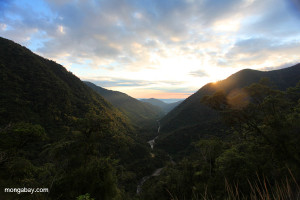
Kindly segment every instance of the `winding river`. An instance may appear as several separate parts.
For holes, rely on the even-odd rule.
[[[139,194],[141,192],[143,184],[150,178],[155,176],[159,176],[164,167],[160,168],[159,168],[154,171],[151,175],[146,176],[142,178],[137,186],[137,190],[136,193]],[[150,145],[151,149],[153,149],[155,144],[155,140],[159,137],[157,136],[151,140],[150,139],[147,143]],[[157,121],[158,125],[157,135],[158,133],[159,135],[160,129],[160,125],[159,121]]]

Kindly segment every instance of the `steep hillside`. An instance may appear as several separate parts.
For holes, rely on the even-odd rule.
[[[204,86],[188,98],[164,117],[161,121],[162,140],[160,145],[175,151],[177,147],[181,150],[187,147],[188,144],[200,135],[210,134],[218,134],[223,127],[219,120],[216,112],[201,103],[201,99],[206,95],[210,95],[219,90],[223,90],[227,93],[238,90],[253,83],[257,82],[264,77],[268,78],[275,88],[283,90],[289,87],[295,86],[300,79],[300,64],[288,68],[265,72],[247,69],[237,72],[226,79],[215,83],[210,83]],[[173,143],[179,143],[177,145]]]
[[[54,127],[66,125],[76,118],[83,118],[92,113],[105,119],[110,120],[117,126],[125,128],[125,121],[121,114],[106,101],[102,97],[98,95],[81,82],[81,80],[68,71],[62,66],[52,61],[43,58],[33,53],[29,50],[8,40],[1,38],[0,41],[1,90],[0,95],[1,99],[0,124],[2,127],[8,124],[20,121],[24,121],[41,124],[46,127]]]
[[[162,174],[155,179],[151,179],[144,184],[143,188],[142,199],[168,199],[171,193],[177,199],[192,199],[196,196],[202,196],[205,200],[207,195],[212,199],[233,199],[240,194],[245,199],[265,199],[273,194],[276,199],[297,199],[300,189],[296,180],[300,180],[300,150],[299,146],[300,140],[300,81],[295,87],[290,87],[286,90],[273,89],[265,79],[246,87],[237,92],[227,94],[220,91],[205,97],[202,101],[220,114],[222,121],[226,124],[227,130],[223,137],[214,136],[219,130],[212,131],[208,137],[199,136],[199,138],[194,137],[191,143],[186,150],[179,153],[174,151],[174,147],[178,149],[187,140],[188,136],[206,132],[205,126],[182,129],[180,135],[173,131],[172,135],[177,134],[174,140],[168,140],[170,144],[168,149],[176,163],[172,162],[164,169]],[[293,185],[286,190],[284,185],[277,184],[280,180],[289,185]],[[263,179],[268,181],[264,184],[256,184]],[[207,123],[206,127],[215,127],[215,124]],[[253,184],[257,185],[254,190]],[[262,194],[259,198],[258,193]]]
[[[164,112],[166,115],[169,112],[182,102],[183,101],[179,101],[172,103],[166,103],[158,99],[152,98],[148,99],[141,99],[140,101],[149,103],[155,106],[157,106],[161,108]]]
[[[137,126],[141,126],[145,125],[150,124],[156,125],[156,120],[160,119],[163,115],[163,111],[158,107],[152,105],[148,103],[142,102],[124,93],[105,89],[94,84],[89,82],[85,82],[85,84],[101,95],[105,99],[116,107],[120,109],[121,112],[129,118],[131,122]]]
[[[165,106],[166,113],[170,112],[172,110],[183,102],[183,100],[181,100],[179,101],[167,104],[166,108]]]
[[[138,141],[126,117],[116,108],[87,86],[78,78],[59,64],[41,57],[22,46],[4,38],[0,38],[0,155],[0,163],[1,167],[0,176],[0,199],[74,199],[87,193],[96,199],[113,199],[126,195],[136,195],[136,184],[144,175],[153,171],[155,167],[152,163],[153,158],[149,154],[149,147]],[[40,187],[49,188],[50,192],[30,194],[5,193],[3,188],[18,188],[25,187],[35,188]]]
[[[150,103],[151,104],[162,108],[166,106],[168,104],[160,100],[154,98],[150,98],[148,99],[140,99],[140,101]]]

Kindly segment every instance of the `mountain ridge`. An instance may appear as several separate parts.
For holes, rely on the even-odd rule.
[[[80,196],[88,193],[97,199],[114,199],[118,194],[134,196],[136,191],[136,184],[146,173],[150,173],[155,167],[152,161],[156,159],[151,157],[148,145],[139,138],[137,132],[132,126],[127,117],[99,94],[86,85],[77,77],[67,70],[61,65],[35,54],[28,49],[10,40],[0,37],[0,150],[1,156],[0,187],[6,187],[17,188],[21,185],[26,184],[30,186],[40,185],[51,188],[51,193],[43,194],[28,194],[6,193],[0,190],[0,199],[76,199]]]
[[[84,83],[98,93],[105,99],[120,110],[124,115],[128,117],[133,124],[140,127],[145,125],[146,126],[152,124],[156,127],[156,120],[160,119],[163,115],[163,111],[158,107],[145,102],[142,102],[124,93],[117,91],[109,90],[96,85],[90,82],[84,81]]]
[[[166,103],[161,100],[153,98],[148,98],[150,99],[140,99],[140,101],[149,103],[155,106],[157,106],[161,108],[164,112],[166,115],[169,112],[181,103],[183,101],[178,101],[171,103]]]
[[[1,105],[0,118],[1,126],[11,123],[24,120],[40,124],[46,127],[59,126],[72,121],[77,118],[84,118],[89,112],[93,112],[104,117],[112,120],[119,125],[127,123],[125,117],[109,103],[84,84],[81,80],[63,67],[55,62],[44,58],[35,54],[28,49],[10,40],[4,38],[0,38],[0,44],[1,48],[0,52],[1,80]]]
[[[200,102],[202,98],[207,95],[211,95],[217,91],[222,89],[225,93],[229,93],[230,91],[237,90],[259,81],[263,77],[269,78],[272,84],[281,90],[283,90],[289,87],[295,86],[300,79],[300,64],[297,64],[288,68],[270,71],[261,71],[249,69],[245,69],[233,74],[224,80],[213,83],[209,83],[200,88],[199,90],[185,100],[179,105],[160,120],[162,133],[160,146],[163,148],[167,146],[170,141],[175,141],[176,139],[171,137],[181,137],[180,141],[186,141],[182,138],[185,133],[188,141],[184,146],[187,146],[193,137],[199,137],[199,135],[210,134],[215,132],[214,126],[220,126],[219,129],[222,129],[222,125],[217,121],[218,113]],[[208,121],[212,121],[213,125],[209,125]],[[200,129],[206,130],[201,133]],[[174,145],[173,148],[177,148]]]

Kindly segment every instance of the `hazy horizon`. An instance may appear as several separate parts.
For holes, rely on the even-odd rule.
[[[0,36],[10,39],[25,46],[37,54],[60,63],[82,80],[90,81],[104,88],[123,92],[135,98],[180,99],[185,99],[207,83],[223,79],[235,72],[245,68],[264,70],[270,70],[290,66],[300,61],[300,5],[298,0],[266,0],[262,1],[254,0],[202,1],[186,0],[166,1],[156,0],[150,1],[128,0],[124,1],[110,0],[97,1],[51,0],[2,0],[0,4]]]
[[[168,98],[170,99],[156,99],[158,100],[163,101],[163,102],[168,104],[173,103],[184,100],[185,99]],[[146,99],[148,98],[138,98],[138,100]],[[157,98],[153,98],[155,99]]]

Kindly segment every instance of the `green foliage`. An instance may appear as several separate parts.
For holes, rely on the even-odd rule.
[[[28,123],[22,122],[17,123],[12,125],[10,124],[2,130],[1,130],[0,134],[1,140],[0,144],[2,148],[7,150],[10,149],[19,149],[17,150],[23,149],[41,142],[47,139],[47,137],[44,128],[39,125],[35,125]]]
[[[163,113],[163,112],[159,107],[151,105],[152,104],[142,102],[138,100],[127,95],[127,94],[116,91],[108,90],[95,85],[95,84],[88,82],[84,83],[102,96],[109,102],[113,105],[120,109],[121,112],[126,116],[127,116],[131,123],[140,128],[144,126],[153,124],[155,127],[155,121],[162,117]]]
[[[95,199],[90,197],[90,193],[89,195],[88,193],[84,195],[80,195],[80,196],[75,199],[77,200],[95,200]]]
[[[241,89],[255,83],[259,82],[261,78],[266,77],[271,81],[264,81],[265,86],[272,84],[270,90],[275,87],[283,91],[290,87],[296,86],[300,79],[300,64],[288,68],[266,72],[247,69],[237,72],[226,79],[215,83],[210,83],[205,85],[160,120],[161,124],[161,133],[162,135],[159,147],[170,153],[177,154],[189,151],[190,144],[196,141],[200,138],[204,138],[208,135],[220,136],[224,136],[226,128],[220,119],[218,113],[213,108],[213,106],[209,107],[208,104],[203,104],[202,100],[205,96],[218,95],[220,99],[214,98],[216,102],[210,101],[210,104],[216,103],[214,105],[224,106],[224,104],[216,104],[220,101],[222,101],[220,94],[223,93],[228,96],[229,95],[231,100],[229,103],[237,107],[242,107],[247,105],[247,95],[244,93],[240,93]],[[295,99],[297,96],[297,90],[294,89],[294,93],[291,91],[290,95],[295,95]],[[260,86],[260,89],[263,93],[266,88]],[[257,90],[257,96],[260,91]],[[245,105],[241,105],[243,101]],[[255,110],[248,109],[254,112]]]
[[[132,128],[123,114],[63,67],[51,61],[34,54],[27,49],[6,39],[0,38],[0,155],[0,199],[74,199],[78,198],[93,199],[125,199],[135,195],[137,181],[150,169],[144,169],[145,163],[151,161],[149,150],[137,140]],[[3,188],[13,188],[11,187],[49,188],[49,193],[20,194],[12,193],[3,193]],[[87,193],[91,195],[79,196]]]
[[[218,92],[213,95],[202,99],[206,104],[219,111],[224,122],[229,126],[227,138],[210,137],[194,143],[188,154],[174,166],[170,165],[165,169],[163,174],[155,180],[150,180],[144,185],[142,197],[146,199],[267,199],[287,199],[296,197],[300,192],[298,183],[300,179],[299,162],[300,148],[299,150],[300,134],[299,111],[300,95],[299,84],[295,87],[282,91],[276,90],[266,85],[267,81],[263,80],[259,83],[252,84],[239,92],[243,95],[230,95],[223,92]]]
[[[58,178],[54,184],[52,190],[53,194],[51,196],[55,199],[60,196],[65,198],[74,198],[79,195],[83,193],[87,192],[97,199],[120,199],[120,192],[117,186],[117,182],[116,173],[111,160],[94,157],[90,157],[87,161],[87,159],[79,163],[73,163],[65,168],[64,171]]]
[[[50,133],[49,137],[60,137],[64,131],[62,127],[71,127],[76,119],[85,118],[86,114],[91,112],[103,119],[112,120],[115,127],[122,129],[131,129],[126,124],[126,120],[121,113],[114,108],[99,95],[90,89],[78,78],[66,70],[63,66],[34,54],[29,50],[6,39],[0,38],[0,61],[1,66],[0,95],[0,127],[4,127],[8,124],[23,121],[35,124],[39,124],[43,127]]]

